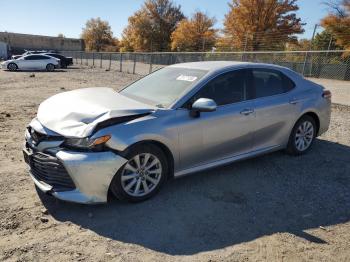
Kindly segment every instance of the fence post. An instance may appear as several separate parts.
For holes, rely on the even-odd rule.
[[[93,62],[92,66],[95,67],[95,53],[91,53],[93,54]]]
[[[109,68],[107,69],[111,70],[111,63],[112,55],[110,52],[109,61]]]
[[[136,66],[136,53],[134,53],[134,59],[133,70],[133,74],[135,74]]]
[[[87,53],[85,53],[86,59],[86,64],[88,67],[89,62],[88,64],[88,57]]]
[[[123,53],[120,53],[120,72],[122,72],[122,59]]]
[[[100,68],[102,68],[102,52],[100,55]]]
[[[153,64],[152,65],[153,61],[153,55],[151,52],[150,57],[150,64],[149,73],[152,73],[153,68],[152,70]]]
[[[306,52],[305,58],[302,71],[302,75],[305,76],[306,63],[307,63],[308,56],[308,52]]]
[[[83,62],[83,52],[81,52],[80,57],[81,55],[81,59],[80,63],[82,66]]]

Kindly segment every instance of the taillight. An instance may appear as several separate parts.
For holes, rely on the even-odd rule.
[[[331,99],[332,95],[331,91],[327,90],[324,90],[322,96],[323,98],[327,99]]]

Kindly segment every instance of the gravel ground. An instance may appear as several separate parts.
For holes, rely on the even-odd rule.
[[[321,85],[322,85],[332,92],[332,101],[335,103],[350,106],[350,81],[341,81],[339,80],[325,79],[309,78],[309,80],[313,81]]]
[[[178,179],[169,182],[155,198],[141,204],[125,204],[114,200],[107,205],[88,206],[65,203],[36,191],[22,159],[21,150],[25,125],[35,116],[39,102],[54,94],[77,88],[96,86],[109,86],[117,89],[136,78],[131,75],[97,69],[75,69],[52,73],[40,72],[31,77],[31,72],[0,72],[0,260],[17,261],[47,260],[56,261],[268,261],[350,261],[350,107],[334,105],[330,130],[318,139],[309,154],[299,157],[292,157],[279,152]]]

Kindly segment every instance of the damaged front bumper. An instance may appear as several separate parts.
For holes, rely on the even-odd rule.
[[[118,171],[128,160],[110,151],[104,152],[75,152],[66,150],[59,147],[57,141],[43,142],[34,147],[31,143],[31,140],[26,138],[26,142],[23,150],[24,158],[30,169],[29,173],[35,184],[41,191],[52,195],[61,200],[84,204],[101,203],[107,202],[107,197],[110,184],[114,176]]]

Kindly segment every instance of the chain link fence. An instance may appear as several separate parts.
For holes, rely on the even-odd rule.
[[[237,61],[246,62],[269,63],[287,67],[307,77],[343,80],[350,81],[350,52],[342,50],[335,50],[331,51],[291,51],[287,52],[283,51],[265,52],[192,52],[183,53],[179,52],[159,53],[122,53],[88,52],[66,51],[61,53],[65,55],[73,57],[75,64],[118,71],[133,74],[146,75],[158,69],[168,65],[179,63],[203,61]]]

